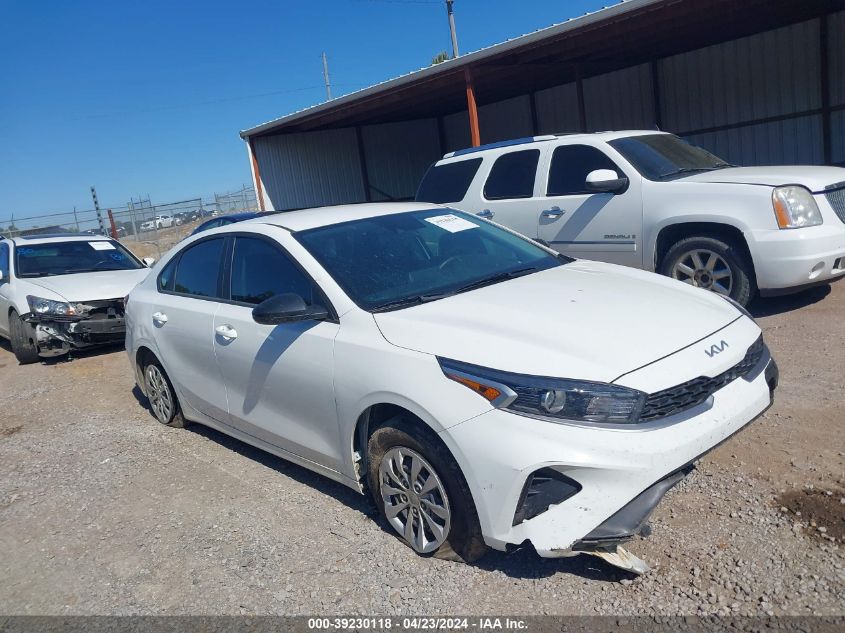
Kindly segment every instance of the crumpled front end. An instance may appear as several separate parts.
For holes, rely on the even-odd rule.
[[[74,349],[83,349],[94,346],[122,343],[125,338],[125,318],[123,298],[80,302],[72,304],[73,314],[60,315],[31,312],[23,315],[24,320],[35,328],[35,340],[39,356],[46,358],[65,354]]]
[[[777,367],[759,337],[759,330],[750,319],[743,319],[717,333],[715,341],[725,341],[724,361],[715,362],[706,381],[715,391],[701,392],[701,380],[689,380],[683,372],[694,373],[712,342],[710,337],[660,362],[628,374],[618,382],[655,395],[653,406],[660,408],[662,416],[630,427],[591,426],[580,424],[558,424],[523,417],[502,409],[494,409],[440,433],[462,467],[474,497],[486,543],[500,550],[530,542],[542,557],[570,556],[581,552],[618,553],[615,547],[642,531],[649,515],[665,493],[688,473],[694,462],[760,415],[771,403],[777,380]],[[697,397],[693,402],[678,395],[667,405],[664,388],[681,379],[679,387]],[[677,413],[665,409],[671,404]]]

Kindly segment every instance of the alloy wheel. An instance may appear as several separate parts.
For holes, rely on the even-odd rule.
[[[451,510],[444,486],[431,464],[415,451],[405,447],[395,447],[387,451],[379,466],[380,494],[384,504],[385,516],[397,532],[419,553],[431,553],[438,549],[448,538],[451,522]]]
[[[676,262],[672,270],[672,277],[676,279],[697,287],[707,289],[729,297],[733,287],[733,277],[730,267],[723,257],[709,249],[696,249],[683,254]]]
[[[159,421],[165,424],[169,423],[174,409],[173,397],[168,384],[162,372],[158,366],[152,364],[147,366],[145,373],[146,379],[147,396],[154,414]]]

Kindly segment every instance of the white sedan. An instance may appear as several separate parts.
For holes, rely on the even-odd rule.
[[[197,234],[165,257],[127,299],[127,350],[139,384],[159,422],[175,426],[198,421],[373,496],[387,523],[418,553],[474,560],[490,547],[502,550],[530,541],[542,557],[592,552],[629,567],[632,561],[618,545],[638,533],[663,494],[686,474],[695,460],[760,415],[771,403],[778,372],[754,320],[727,299],[657,275],[609,264],[572,260],[485,220],[453,210],[419,203],[361,205],[297,211],[256,219]]]
[[[125,335],[123,299],[135,285],[145,278],[154,259],[140,260],[118,242],[100,235],[63,233],[24,236],[0,240],[0,336],[10,340],[12,350],[20,364],[34,363],[42,358],[64,355],[75,349],[123,342]]]

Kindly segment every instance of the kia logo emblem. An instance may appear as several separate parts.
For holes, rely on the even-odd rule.
[[[708,357],[712,357],[720,353],[730,346],[728,344],[726,341],[722,340],[719,344],[714,344],[710,346],[709,350],[705,348],[705,353]]]

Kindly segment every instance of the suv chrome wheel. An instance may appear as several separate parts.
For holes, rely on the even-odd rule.
[[[415,451],[405,447],[395,447],[386,452],[379,466],[379,492],[384,504],[385,516],[397,532],[419,553],[431,553],[438,549],[447,539],[451,524],[451,510],[444,486],[431,464]]]
[[[696,249],[686,253],[678,259],[672,269],[672,277],[676,279],[700,288],[708,289],[723,295],[730,295],[733,287],[733,275],[727,262],[719,255],[712,251],[704,249]]]
[[[151,364],[146,367],[145,375],[147,396],[154,414],[159,421],[165,424],[170,422],[174,409],[174,402],[172,394],[167,381],[158,366],[154,364]]]

